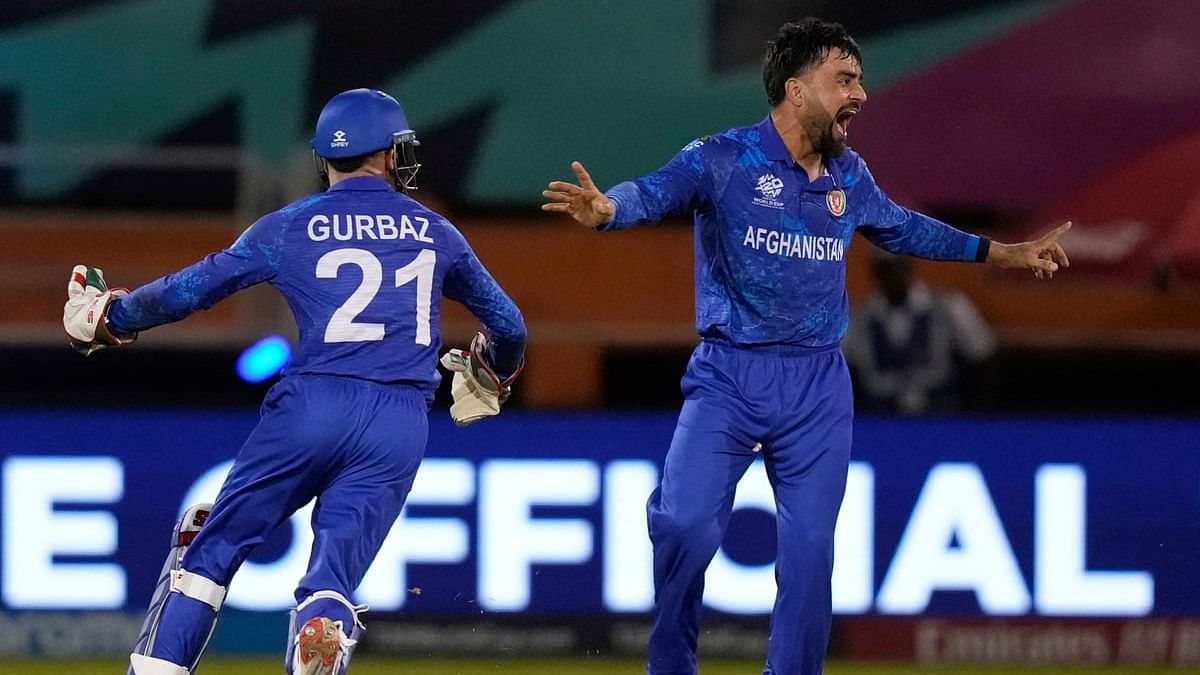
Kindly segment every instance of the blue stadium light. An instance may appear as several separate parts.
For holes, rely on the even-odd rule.
[[[281,371],[291,358],[291,347],[287,340],[279,336],[269,336],[260,340],[249,347],[241,354],[237,362],[236,369],[240,378],[249,383],[259,383],[271,377]]]

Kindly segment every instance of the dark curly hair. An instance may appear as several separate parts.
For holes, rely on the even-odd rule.
[[[763,81],[769,105],[773,108],[784,99],[786,81],[821,63],[833,49],[843,56],[848,55],[861,63],[861,55],[857,44],[842,25],[809,17],[797,22],[784,24],[773,38],[768,41],[763,64]]]

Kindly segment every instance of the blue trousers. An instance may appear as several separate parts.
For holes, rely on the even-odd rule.
[[[705,570],[721,544],[730,518],[736,484],[756,457],[754,446],[759,443],[777,508],[776,596],[764,675],[820,675],[827,650],[832,611],[831,584],[834,528],[845,488],[851,444],[853,404],[848,368],[840,351],[779,347],[743,348],[705,340],[695,349],[682,382],[685,400],[666,459],[662,480],[647,502],[648,522],[653,549],[656,602],[648,650],[650,675],[694,675],[697,671],[696,648],[701,619]]]
[[[384,385],[355,379],[320,375],[299,375],[284,378],[271,389],[263,403],[260,420],[241,449],[206,522],[184,556],[182,568],[227,587],[241,564],[269,533],[315,497],[312,525],[315,537],[307,571],[294,593],[297,603],[318,590],[333,590],[350,599],[400,512],[424,453],[428,434],[427,402],[423,393],[405,385]],[[178,593],[168,595],[151,656],[187,666],[198,658],[214,617],[209,606]],[[350,610],[336,601],[321,600],[310,605],[299,623],[319,614],[341,622],[348,635],[354,624]]]

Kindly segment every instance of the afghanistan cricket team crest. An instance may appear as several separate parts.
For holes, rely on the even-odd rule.
[[[827,193],[827,207],[831,214],[836,217],[840,217],[845,213],[846,207],[846,197],[844,191],[840,189],[835,189]]]

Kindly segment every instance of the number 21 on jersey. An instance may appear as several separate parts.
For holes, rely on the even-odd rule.
[[[384,323],[358,322],[354,320],[372,301],[381,289],[383,277],[382,264],[375,255],[365,249],[345,248],[331,251],[321,256],[316,265],[316,278],[336,278],[341,265],[350,264],[358,266],[363,274],[359,285],[346,301],[334,311],[325,330],[324,341],[330,343],[376,341],[384,339],[385,327]],[[437,254],[432,249],[422,249],[412,261],[395,271],[394,286],[400,287],[411,282],[416,281],[415,343],[428,347],[431,343],[431,313],[433,282]]]

